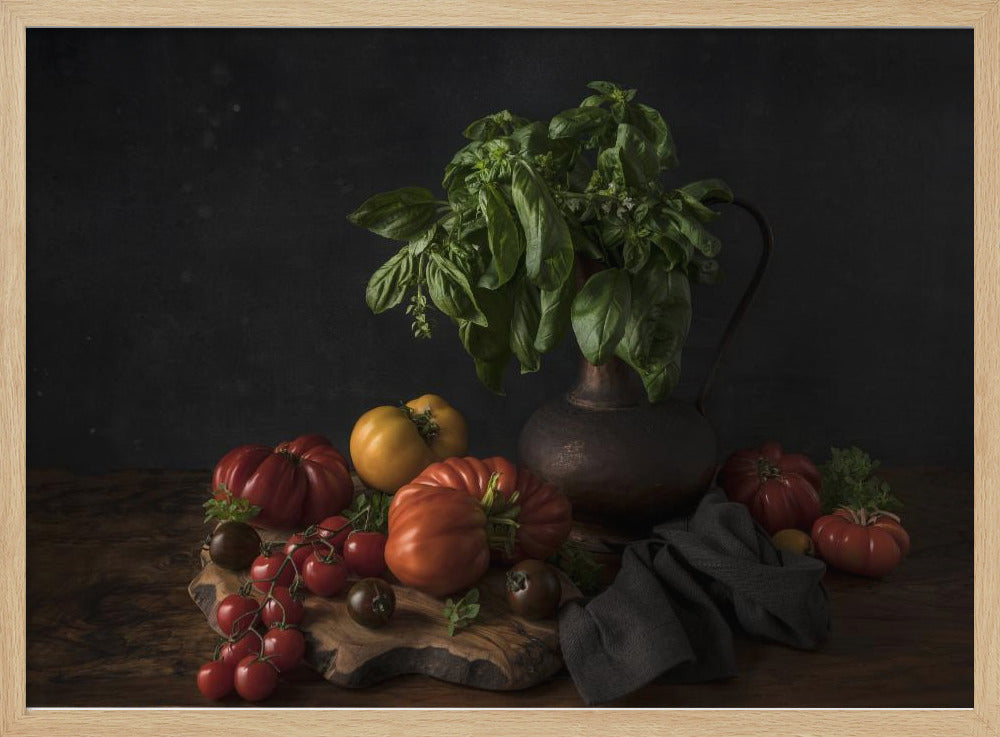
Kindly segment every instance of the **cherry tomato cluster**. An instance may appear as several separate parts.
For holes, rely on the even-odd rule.
[[[197,678],[198,689],[208,698],[221,699],[234,691],[247,701],[259,701],[271,695],[277,686],[278,674],[298,666],[305,653],[305,639],[299,628],[305,613],[300,591],[301,587],[318,596],[335,596],[346,588],[349,572],[366,579],[385,573],[385,534],[375,531],[353,531],[347,517],[337,515],[290,537],[284,546],[265,545],[261,553],[250,565],[250,580],[239,593],[227,596],[217,605],[216,618],[223,637],[213,660],[201,666]],[[252,588],[265,595],[262,602],[250,595]]]

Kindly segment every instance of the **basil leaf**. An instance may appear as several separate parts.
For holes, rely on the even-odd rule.
[[[707,223],[716,219],[720,214],[690,195],[682,191],[677,190],[684,210],[689,214],[703,223]]]
[[[599,129],[611,122],[611,114],[606,109],[599,107],[578,107],[566,110],[553,117],[549,123],[548,134],[553,138],[560,138],[573,137],[586,138]]]
[[[521,160],[514,163],[512,175],[512,198],[526,238],[526,264],[528,277],[534,285],[542,289],[553,289],[562,284],[572,269],[574,255],[572,243],[568,227],[558,207],[553,200],[547,186],[529,166]]]
[[[687,184],[679,188],[679,191],[701,202],[705,202],[706,200],[720,202],[731,202],[733,198],[732,192],[726,183],[719,179],[712,178],[698,181]]]
[[[630,283],[627,273],[617,268],[610,268],[598,272],[590,277],[573,301],[571,320],[581,350],[588,361],[595,365],[603,364],[611,357],[624,333],[630,312],[631,292]]]
[[[588,107],[600,106],[604,103],[606,99],[604,95],[591,95],[582,100],[579,107],[583,108]]]
[[[699,222],[679,213],[668,210],[664,211],[670,221],[664,229],[664,233],[673,240],[689,242],[691,246],[699,251],[707,258],[714,258],[721,251],[721,242],[718,237],[704,229]]]
[[[431,299],[439,310],[450,317],[457,319],[465,319],[484,326],[488,323],[486,318],[480,310],[473,296],[472,289],[466,276],[457,266],[439,253],[430,253],[425,272],[429,292]]]
[[[535,337],[538,331],[540,318],[539,291],[528,279],[522,276],[518,281],[514,292],[510,330],[510,349],[520,362],[522,374],[537,371],[540,367],[540,355],[535,346]]]
[[[605,259],[605,255],[601,248],[587,235],[583,228],[578,225],[572,224],[569,226],[572,243],[574,250],[592,259],[602,261]]]
[[[437,217],[437,205],[431,192],[425,188],[415,187],[408,187],[378,194],[368,199],[355,211],[348,216],[349,221],[385,237],[400,240],[407,240],[423,232]]]
[[[604,81],[593,81],[587,84],[588,88],[606,95],[610,95],[621,89],[617,84]]]
[[[571,275],[558,290],[541,290],[539,295],[540,309],[540,315],[537,332],[534,341],[534,347],[538,352],[543,353],[547,352],[559,344],[565,335],[570,325],[570,316],[575,290],[574,280]]]
[[[620,149],[616,147],[602,149],[597,156],[597,167],[599,174],[606,184],[611,184],[613,183],[622,188],[625,186],[626,182],[623,165],[620,155]]]
[[[626,119],[640,131],[645,138],[652,142],[661,166],[665,168],[671,168],[677,166],[676,148],[671,131],[659,112],[653,108],[643,104],[629,104],[626,109]]]
[[[618,126],[617,131],[616,147],[619,152],[619,158],[622,171],[626,184],[637,189],[644,189],[658,175],[660,168],[659,159],[654,146],[635,126],[624,123]]]
[[[366,291],[366,301],[373,313],[378,314],[398,305],[405,297],[406,290],[413,276],[413,260],[409,247],[404,247],[374,272],[368,283]]]
[[[652,241],[666,257],[668,270],[679,267],[683,269],[687,268],[693,253],[693,247],[689,241],[681,235],[670,223],[666,232],[654,233],[651,237]]]
[[[710,259],[696,259],[687,266],[687,270],[688,278],[700,284],[713,285],[719,285],[722,281],[722,272],[717,261]]]
[[[614,248],[624,243],[627,229],[625,223],[620,219],[614,216],[610,216],[601,220],[599,224],[600,234],[600,240],[608,247]]]
[[[625,268],[630,272],[635,273],[641,270],[647,262],[650,256],[651,250],[650,240],[646,238],[634,237],[627,237],[624,244],[623,255]]]
[[[687,279],[681,271],[666,271],[661,256],[652,257],[646,268],[631,277],[632,303],[628,321],[622,338],[615,353],[640,374],[650,400],[654,402],[666,398],[672,392],[680,378],[681,351],[689,329],[691,316],[690,287]]]
[[[679,359],[675,361],[668,361],[657,364],[647,369],[639,370],[638,372],[643,382],[649,401],[655,403],[668,398],[679,382],[681,374]]]
[[[514,115],[507,110],[503,110],[496,113],[485,116],[473,122],[464,130],[463,134],[468,140],[483,141],[506,135],[511,131],[526,124],[527,120]]]
[[[503,386],[503,381],[510,355],[509,349],[504,359],[488,360],[474,359],[477,376],[483,385],[493,392],[502,396],[504,395]]]
[[[493,291],[478,289],[474,291],[477,302],[487,319],[487,325],[480,325],[468,320],[459,320],[459,336],[463,346],[472,358],[489,361],[502,359],[505,363],[509,358],[509,334],[511,322],[511,298],[510,289],[506,288]]]
[[[519,228],[499,189],[492,183],[488,183],[479,191],[480,208],[486,220],[488,236],[489,248],[493,258],[491,266],[496,277],[495,281],[490,279],[491,284],[483,284],[489,288],[496,288],[506,283],[513,276],[524,251],[524,245]]]
[[[579,192],[586,190],[591,180],[593,173],[593,169],[587,160],[582,156],[578,156],[573,163],[573,166],[568,175],[568,181],[570,189]]]

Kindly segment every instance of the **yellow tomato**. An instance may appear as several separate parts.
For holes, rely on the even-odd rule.
[[[773,535],[772,540],[774,547],[780,550],[787,551],[809,556],[815,556],[815,552],[813,542],[809,534],[797,529],[786,529],[778,532]]]
[[[357,474],[368,487],[392,494],[414,478],[430,464],[443,459],[466,454],[468,438],[467,425],[462,415],[438,395],[427,394],[406,403],[403,407],[385,406],[376,407],[362,415],[355,425],[350,438],[350,454]]]

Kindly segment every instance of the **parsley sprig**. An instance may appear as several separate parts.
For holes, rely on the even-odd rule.
[[[448,598],[443,609],[443,614],[448,619],[447,627],[449,636],[455,636],[456,632],[469,626],[478,616],[480,612],[479,593],[478,588],[472,588],[460,599],[456,602]]]
[[[350,520],[353,529],[359,531],[374,531],[386,533],[388,524],[388,510],[392,500],[392,495],[376,491],[369,491],[355,496],[350,506],[342,513]]]
[[[873,460],[869,454],[857,447],[852,447],[847,449],[831,448],[831,460],[820,468],[822,484],[821,497],[824,512],[829,512],[842,507],[869,510],[894,511],[901,508],[902,504],[892,493],[888,483],[873,474],[879,466],[879,461]]]
[[[234,497],[225,484],[219,484],[218,491],[222,493],[222,498],[212,498],[204,503],[202,507],[206,510],[205,523],[209,522],[214,519],[220,522],[231,521],[246,522],[259,514],[261,507],[253,505],[246,499]]]

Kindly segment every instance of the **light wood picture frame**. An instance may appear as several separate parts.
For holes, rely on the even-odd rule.
[[[517,734],[707,735],[995,735],[1000,734],[1000,621],[994,608],[1000,603],[1000,493],[1000,457],[997,440],[1000,435],[1000,353],[994,340],[1000,321],[1000,0],[961,0],[881,2],[850,0],[793,0],[769,3],[717,0],[695,4],[678,0],[604,0],[494,3],[426,0],[360,1],[179,0],[147,2],[63,0],[0,0],[0,355],[2,458],[0,462],[0,518],[4,523],[0,552],[5,572],[0,578],[0,735],[110,735],[315,734],[319,733],[437,735],[500,731]],[[755,27],[759,26],[860,27],[962,27],[974,29],[975,65],[975,671],[974,708],[950,710],[519,710],[470,714],[462,710],[369,710],[167,709],[130,710],[26,708],[25,578],[26,574],[26,102],[26,29],[34,27],[264,27],[411,26]]]

